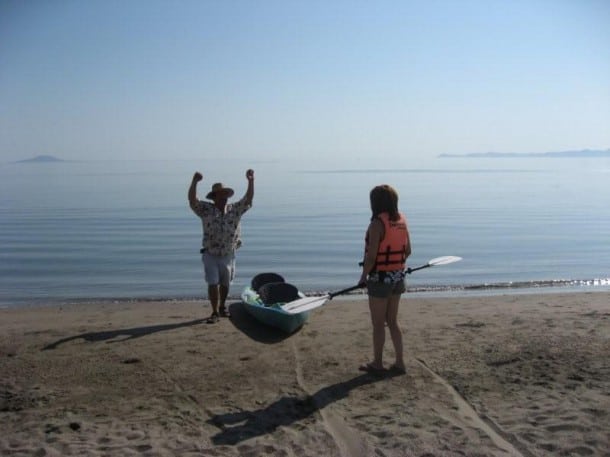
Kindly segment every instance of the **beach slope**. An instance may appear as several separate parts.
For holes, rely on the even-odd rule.
[[[183,456],[515,456],[609,456],[610,443],[610,292],[446,298],[403,298],[399,317],[404,333],[407,374],[376,376],[358,371],[358,366],[370,359],[372,349],[370,323],[366,301],[359,299],[336,299],[312,313],[309,323],[290,337],[252,321],[238,301],[231,304],[233,318],[206,325],[209,306],[206,302],[145,302],[78,304],[55,307],[0,310],[0,454],[15,456],[106,456],[110,455]],[[386,366],[393,362],[389,335],[386,342]]]

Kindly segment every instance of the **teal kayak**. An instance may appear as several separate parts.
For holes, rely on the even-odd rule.
[[[294,314],[286,312],[282,308],[282,304],[301,298],[306,297],[293,285],[285,282],[281,276],[275,273],[261,273],[253,278],[250,286],[246,287],[241,296],[246,311],[253,317],[260,322],[266,325],[277,328],[289,334],[294,332],[301,327],[309,319],[309,311]]]

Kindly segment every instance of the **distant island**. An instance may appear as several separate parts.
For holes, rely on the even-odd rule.
[[[549,152],[537,153],[503,153],[491,152],[479,153],[457,154],[440,154],[438,158],[507,158],[589,158],[610,157],[610,149],[604,150],[594,150],[584,149],[586,150],[572,151]]]
[[[40,155],[30,159],[21,160],[14,163],[39,163],[60,162],[64,162],[64,160],[58,158],[51,155]]]

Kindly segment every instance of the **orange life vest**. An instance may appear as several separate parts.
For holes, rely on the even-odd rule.
[[[396,221],[391,221],[388,213],[380,213],[377,218],[384,224],[384,236],[379,245],[374,271],[393,271],[405,269],[406,263],[406,256],[405,251],[408,240],[407,221],[403,214],[399,212],[399,219]],[[368,237],[365,244],[368,251]]]

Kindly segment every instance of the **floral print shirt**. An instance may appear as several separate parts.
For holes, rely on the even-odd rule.
[[[244,197],[235,204],[226,204],[224,215],[213,203],[204,201],[198,201],[192,206],[192,210],[201,218],[203,231],[203,249],[212,255],[219,256],[223,256],[230,255],[241,246],[241,238],[240,221],[241,217],[251,206]]]

